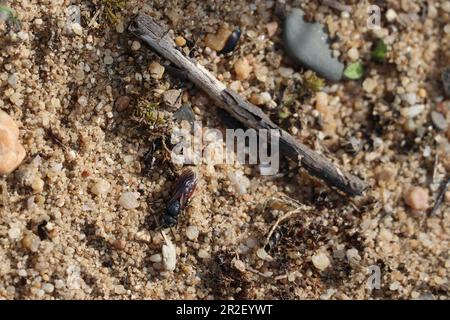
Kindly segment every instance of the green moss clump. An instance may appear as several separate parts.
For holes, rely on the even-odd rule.
[[[325,80],[319,77],[313,72],[308,72],[305,74],[304,83],[304,88],[310,91],[315,92],[321,91],[325,84]]]

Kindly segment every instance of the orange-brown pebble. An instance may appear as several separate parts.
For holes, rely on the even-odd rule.
[[[215,34],[209,34],[206,36],[205,41],[206,46],[216,51],[221,51],[224,47],[228,38],[231,35],[232,31],[224,27],[220,27],[217,33]]]
[[[18,167],[25,157],[25,149],[19,141],[19,128],[11,117],[5,112],[0,110],[0,175],[5,175],[10,173]]]
[[[130,102],[130,98],[127,96],[120,96],[116,101],[115,103],[116,109],[119,112],[121,112],[128,108]]]
[[[268,36],[271,37],[275,34],[278,28],[278,23],[275,21],[266,24],[266,28],[268,33]]]
[[[186,45],[186,41],[184,37],[180,36],[179,36],[175,38],[175,42],[177,46],[182,47]]]
[[[234,65],[234,69],[236,74],[236,78],[239,80],[244,80],[248,79],[252,70],[252,68],[246,58],[241,58],[237,60]]]
[[[404,195],[404,199],[407,205],[412,209],[416,211],[425,211],[429,206],[429,194],[428,189],[416,186],[412,186],[407,189]]]

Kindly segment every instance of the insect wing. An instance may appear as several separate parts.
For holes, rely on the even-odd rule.
[[[189,169],[182,172],[176,182],[175,187],[175,191],[169,203],[173,201],[180,201],[181,208],[183,208],[188,200],[192,195],[196,187],[197,181],[197,176],[195,172]]]

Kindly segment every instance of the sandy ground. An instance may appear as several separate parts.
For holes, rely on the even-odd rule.
[[[450,119],[450,100],[445,98],[439,79],[442,68],[450,62],[450,1],[381,1],[381,28],[375,31],[366,27],[368,1],[349,1],[353,10],[350,16],[315,2],[287,1],[286,8],[302,7],[310,19],[324,23],[329,28],[335,54],[346,64],[360,59],[367,69],[363,80],[325,83],[326,101],[318,101],[318,95],[300,90],[306,73],[286,57],[281,40],[282,24],[274,13],[274,1],[123,1],[124,7],[115,6],[122,1],[20,0],[7,3],[18,13],[18,24],[0,26],[0,108],[16,120],[27,156],[18,169],[0,180],[0,299],[205,299],[214,298],[317,299],[422,298],[449,299],[450,202],[448,193],[436,215],[428,217],[441,183],[450,169],[449,145],[450,131],[435,129],[429,115],[435,109]],[[196,42],[194,57],[227,85],[238,90],[240,94],[258,103],[261,92],[269,92],[272,103],[260,103],[262,108],[282,127],[344,168],[364,178],[371,187],[364,196],[349,200],[284,160],[278,177],[262,177],[256,165],[197,166],[200,178],[193,200],[173,230],[166,233],[177,249],[176,270],[166,271],[160,254],[164,239],[155,227],[172,192],[177,173],[160,151],[155,153],[157,164],[151,168],[143,161],[153,139],[170,131],[169,111],[161,97],[168,89],[185,89],[183,103],[190,103],[204,126],[222,129],[226,126],[206,96],[166,73],[157,80],[148,69],[152,62],[166,63],[125,31],[129,20],[138,12],[146,12],[169,26],[176,35]],[[237,50],[230,56],[219,56],[205,45],[204,38],[224,25],[231,29],[239,25],[243,31]],[[272,224],[285,212],[298,208],[300,204],[311,207],[282,224],[283,236],[268,252],[259,251]],[[429,192],[428,210],[415,211],[405,203],[404,196],[410,186],[420,186]],[[371,47],[381,37],[390,49],[385,64],[370,62]],[[161,115],[162,121],[139,122],[139,106],[152,104]],[[248,79],[237,81],[233,65],[244,56],[253,68]],[[70,4],[81,8],[80,28],[67,27]],[[380,270],[380,289],[370,290],[366,287],[371,270]],[[347,146],[351,136],[361,140],[362,149],[349,153]],[[411,105],[424,105],[418,115],[410,117]],[[268,201],[271,197],[295,199],[298,203]],[[120,107],[117,101],[121,95],[131,100]],[[389,8],[397,14],[390,22],[386,17]],[[272,22],[279,23],[274,35],[268,35],[273,26]]]

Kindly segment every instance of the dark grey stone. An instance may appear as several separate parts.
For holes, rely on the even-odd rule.
[[[286,49],[291,56],[297,60],[297,62],[314,71],[319,75],[327,79],[334,81],[340,80],[345,66],[338,60],[332,56],[332,52],[329,45],[328,36],[323,25],[318,23],[308,23],[304,21],[304,14],[302,10],[298,9],[294,9],[286,18],[284,25],[283,36]]]

